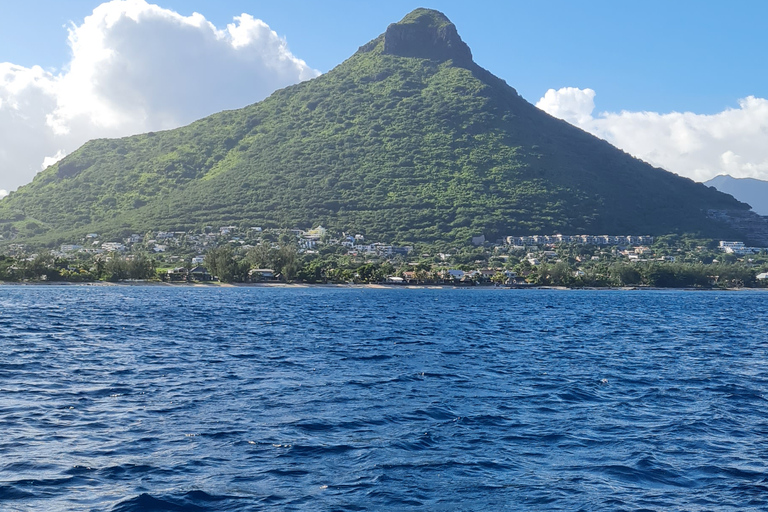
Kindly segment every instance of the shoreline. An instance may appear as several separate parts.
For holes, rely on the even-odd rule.
[[[544,290],[567,291],[669,291],[673,290],[697,292],[710,292],[725,291],[729,292],[748,291],[768,291],[766,287],[714,288],[671,288],[640,286],[608,287],[579,287],[551,286],[486,286],[482,285],[470,286],[460,286],[440,284],[426,285],[372,284],[332,283],[323,284],[317,283],[292,283],[270,282],[259,283],[181,282],[133,281],[108,282],[104,281],[86,282],[51,281],[19,282],[7,281],[0,281],[0,287],[53,286],[85,286],[108,287],[142,287],[215,288],[278,288],[295,289],[318,288],[343,289],[400,289],[417,290],[421,289],[490,290]]]

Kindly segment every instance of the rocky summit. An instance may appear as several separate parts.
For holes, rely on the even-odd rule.
[[[209,225],[243,224],[277,228],[306,228],[320,224],[334,230],[353,231],[393,242],[466,241],[477,235],[492,240],[509,235],[565,233],[626,234],[693,233],[710,237],[737,236],[736,224],[725,222],[731,212],[746,212],[749,207],[726,194],[652,166],[563,121],[551,117],[520,97],[513,88],[473,62],[471,51],[442,12],[419,8],[366,44],[346,61],[318,78],[279,90],[263,101],[238,110],[222,112],[177,129],[112,140],[94,140],[36,176],[32,182],[0,201],[0,232],[5,239],[53,243],[95,232],[108,236],[157,230],[180,230]]]
[[[385,54],[442,61],[451,60],[453,64],[466,66],[472,64],[472,55],[470,49],[461,39],[454,24],[442,13],[425,9],[417,9],[404,18],[401,22],[390,24],[384,35],[383,53]]]

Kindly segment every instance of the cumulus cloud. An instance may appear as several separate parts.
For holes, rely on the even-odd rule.
[[[176,127],[221,110],[241,107],[264,98],[276,89],[314,77],[320,74],[290,52],[285,41],[264,22],[248,14],[238,16],[224,28],[217,28],[200,14],[184,16],[141,0],[114,0],[100,5],[79,25],[70,27],[68,40],[72,58],[57,74],[38,67],[27,68],[8,63],[0,63],[0,135],[4,143],[0,147],[0,188],[11,190],[31,180],[35,173],[62,158],[91,138],[121,136]]]
[[[576,125],[588,122],[595,107],[594,101],[595,91],[591,89],[580,89],[571,87],[567,87],[557,90],[549,89],[536,105],[539,108],[554,116]]]
[[[751,96],[738,101],[739,108],[730,108],[715,114],[636,112],[605,112],[593,115],[595,92],[590,89],[564,88],[559,90],[549,89],[536,105],[541,109],[573,124],[652,164],[698,181],[705,181],[719,174],[729,174],[737,178],[750,177],[768,180],[768,147],[765,143],[768,132],[768,100]]]

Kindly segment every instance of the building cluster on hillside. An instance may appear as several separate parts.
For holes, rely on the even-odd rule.
[[[210,249],[226,245],[246,250],[265,244],[275,249],[287,243],[292,244],[300,254],[311,255],[332,249],[332,253],[348,255],[359,261],[386,261],[394,263],[419,259],[433,259],[434,268],[448,269],[458,263],[484,271],[480,261],[456,259],[455,255],[465,249],[454,248],[448,252],[423,250],[416,254],[413,246],[401,246],[367,240],[363,234],[333,233],[321,226],[306,230],[296,229],[289,230],[228,225],[219,227],[207,226],[201,231],[151,231],[143,235],[135,233],[117,240],[105,239],[97,233],[90,233],[75,243],[62,244],[52,255],[71,258],[78,254],[109,259],[110,255],[120,254],[123,259],[130,261],[139,254],[154,253],[159,262],[178,267],[182,263],[194,267],[204,264],[206,254]],[[471,246],[482,245],[491,257],[504,264],[509,261],[524,262],[533,267],[546,263],[569,262],[573,265],[594,264],[601,261],[627,261],[636,263],[660,261],[673,262],[684,260],[684,253],[649,247],[654,243],[654,237],[647,235],[554,235],[509,236],[494,243],[486,242],[484,237],[472,237]],[[719,250],[725,253],[740,256],[761,252],[761,248],[748,247],[741,241],[719,241]],[[27,257],[22,246],[11,246],[11,252]],[[477,278],[470,274],[458,276],[458,269],[452,279]],[[696,252],[707,251],[705,247],[699,247]]]
[[[323,226],[308,230],[296,229],[289,230],[265,229],[258,227],[243,228],[236,226],[223,226],[216,229],[209,226],[202,232],[168,231],[150,232],[144,235],[133,234],[118,241],[101,241],[99,234],[91,233],[77,243],[62,244],[54,254],[58,256],[67,256],[76,253],[83,253],[93,255],[115,253],[130,253],[137,247],[142,251],[154,253],[164,253],[183,248],[200,254],[192,259],[193,264],[202,263],[206,250],[225,244],[232,244],[247,250],[261,243],[265,240],[278,238],[282,234],[289,233],[298,247],[300,253],[313,254],[321,245],[345,247],[350,255],[390,257],[398,255],[406,256],[413,250],[413,246],[400,246],[377,242],[366,242],[364,234],[344,234],[340,237],[331,237]],[[272,241],[272,246],[279,246],[278,242]]]
[[[758,253],[765,248],[756,247],[752,247],[746,246],[743,242],[737,241],[719,241],[719,248],[723,253],[741,255],[754,254]]]
[[[768,250],[745,246],[744,242],[699,240],[676,236],[654,238],[646,235],[548,235],[510,236],[492,243],[481,236],[468,237],[465,244],[423,243],[414,246],[402,246],[369,240],[364,234],[331,232],[321,226],[310,229],[280,229],[228,225],[219,227],[208,226],[198,231],[154,231],[117,238],[91,233],[74,242],[63,244],[56,250],[31,254],[20,243],[6,246],[10,259],[0,269],[8,279],[88,280],[159,279],[170,282],[201,282],[219,279],[230,282],[300,281],[313,283],[332,282],[387,282],[391,284],[518,285],[621,283],[626,282],[652,284],[666,272],[690,280],[695,273],[697,286],[707,279],[718,286],[737,286],[741,283],[763,286],[768,278]],[[717,272],[701,269],[715,263]]]
[[[577,235],[568,235],[556,234],[554,235],[510,236],[506,237],[506,244],[514,246],[521,246],[542,245],[563,243],[568,244],[599,245],[635,245],[652,244],[654,239],[652,236],[644,235],[640,236],[632,235],[625,236],[605,235],[591,235],[587,234]]]
[[[235,226],[223,226],[217,229],[208,226],[203,232],[170,231],[150,232],[144,235],[133,234],[119,241],[101,241],[98,234],[91,233],[78,243],[62,244],[54,254],[65,256],[79,252],[94,255],[105,253],[128,253],[138,244],[143,252],[163,253],[183,247],[187,250],[201,253],[193,259],[193,264],[201,263],[205,252],[210,248],[229,243],[248,249],[262,242],[264,236],[271,234],[273,238],[287,230],[273,230],[256,227],[243,228]],[[652,252],[647,246],[653,244],[654,237],[646,235],[556,235],[507,236],[504,240],[505,244],[496,248],[519,249],[546,247],[554,248],[557,244],[608,246],[616,246],[620,253],[632,260],[645,261],[644,257]],[[294,238],[300,252],[311,254],[323,245],[344,247],[351,256],[369,256],[392,257],[398,255],[406,256],[413,251],[413,246],[399,246],[378,242],[367,242],[364,235],[343,233],[341,237],[331,237],[325,228],[319,226],[310,230],[293,229],[288,231]],[[719,241],[719,248],[722,252],[739,255],[758,253],[762,248],[748,246],[738,241]],[[440,253],[444,260],[447,255]],[[472,245],[477,245],[474,237]]]

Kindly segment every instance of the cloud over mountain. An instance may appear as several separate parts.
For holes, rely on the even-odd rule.
[[[220,30],[199,14],[184,16],[141,0],[114,0],[100,5],[79,25],[70,27],[68,40],[72,58],[59,73],[37,67],[27,68],[8,63],[0,63],[0,136],[4,142],[0,150],[0,189],[11,190],[29,181],[41,168],[54,162],[92,138],[115,137],[176,127],[221,110],[236,108],[261,100],[276,89],[317,76],[318,72],[290,53],[285,41],[260,20],[246,14],[235,17],[232,23]]]
[[[652,164],[699,181],[704,181],[723,173],[736,177],[750,177],[768,180],[768,147],[765,143],[768,132],[768,100],[752,96],[739,100],[739,108],[730,108],[712,115],[673,112],[665,114],[653,112],[605,112],[593,115],[595,92],[591,89],[564,88],[557,90],[551,89],[535,104],[540,108],[583,129]]]

